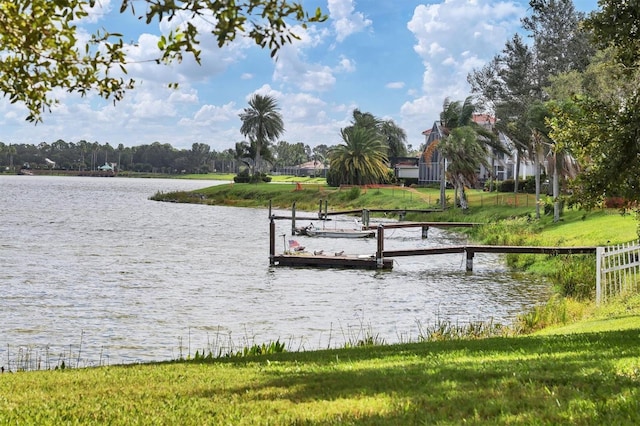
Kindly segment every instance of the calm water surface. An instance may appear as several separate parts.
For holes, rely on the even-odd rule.
[[[499,255],[476,254],[473,273],[465,272],[464,255],[397,258],[392,272],[274,268],[268,262],[268,210],[153,202],[147,199],[157,191],[191,190],[217,184],[211,181],[23,176],[0,176],[0,365],[6,365],[27,354],[49,359],[61,356],[79,361],[80,366],[174,359],[202,349],[214,350],[282,340],[293,350],[335,347],[362,337],[363,330],[390,343],[418,338],[420,326],[432,325],[436,320],[509,322],[518,313],[548,297],[547,284],[510,273]],[[418,228],[386,231],[385,248],[389,250],[464,243],[459,235],[431,228],[428,239],[422,239]],[[359,241],[294,237],[309,249],[372,255],[375,251],[375,239]],[[278,222],[276,251],[281,252],[290,232],[290,222]],[[326,226],[350,227],[354,219],[344,217]]]

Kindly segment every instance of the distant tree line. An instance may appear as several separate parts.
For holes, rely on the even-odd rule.
[[[119,171],[147,172],[172,174],[187,173],[238,173],[244,166],[243,153],[231,148],[221,151],[212,150],[208,144],[200,143],[193,143],[190,149],[176,149],[171,144],[157,142],[138,146],[126,147],[122,144],[115,146],[108,143],[90,142],[83,140],[76,142],[68,142],[60,139],[52,143],[42,142],[38,144],[8,144],[0,141],[0,172],[15,172],[21,169],[49,169],[73,171],[94,171],[106,164],[112,165]],[[266,146],[265,160],[270,171],[290,170],[303,163],[311,161],[327,164],[326,156],[329,149],[328,145],[319,145],[313,148],[300,142],[292,144],[285,141],[280,141],[272,146]]]

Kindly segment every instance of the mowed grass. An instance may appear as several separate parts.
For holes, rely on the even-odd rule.
[[[397,187],[371,188],[332,188],[321,182],[309,181],[305,183],[294,180],[289,182],[281,181],[274,183],[244,184],[226,184],[209,187],[193,191],[158,194],[152,198],[161,201],[167,201],[248,207],[265,208],[271,203],[273,207],[290,209],[295,201],[297,210],[318,211],[320,202],[327,203],[330,210],[374,208],[401,209],[418,209],[437,208],[438,194],[436,190],[427,190],[419,191],[413,188]]]
[[[491,193],[475,190],[467,190],[470,207],[467,211],[452,207],[453,192],[449,189],[446,194],[449,208],[443,212],[407,214],[406,219],[418,221],[453,221],[481,223],[491,225],[506,219],[524,218],[530,222],[523,237],[530,245],[572,246],[617,244],[637,239],[638,222],[633,214],[621,214],[620,210],[612,209],[587,211],[576,209],[565,209],[559,223],[553,223],[553,215],[544,215],[544,206],[541,207],[541,221],[535,221],[535,196],[531,194]],[[330,188],[320,180],[296,185],[296,178],[289,177],[292,181],[279,184],[223,184],[188,192],[157,194],[153,198],[158,200],[262,208],[267,208],[271,203],[274,208],[290,209],[295,201],[298,211],[318,212],[321,203],[328,206],[329,211],[364,209],[426,210],[439,208],[439,190],[434,188],[385,187],[373,188]],[[391,214],[386,217],[398,217]]]
[[[47,371],[0,375],[0,424],[165,424],[198,425],[381,424],[568,424],[585,425],[602,424],[631,425],[640,423],[640,328],[604,332],[419,343],[310,352],[286,353],[243,358],[105,367],[86,369]]]

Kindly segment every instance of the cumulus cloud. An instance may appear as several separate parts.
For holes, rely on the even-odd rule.
[[[318,63],[314,63],[309,61],[305,52],[305,48],[309,46],[309,43],[316,44],[319,40],[315,37],[304,37],[301,44],[286,45],[282,48],[275,64],[273,75],[273,81],[287,85],[291,85],[303,91],[326,92],[334,87],[336,79],[333,73],[343,71],[345,68],[350,69],[354,66],[348,59],[342,58],[339,64],[334,68]]]
[[[336,40],[340,42],[344,41],[350,35],[361,31],[372,25],[372,21],[366,18],[363,13],[355,11],[355,5],[353,0],[328,0],[328,8],[330,17],[333,22],[333,27],[336,33]]]
[[[404,103],[401,108],[402,121],[407,127],[407,134],[418,134],[438,119],[445,98],[461,100],[469,96],[469,88],[465,78],[471,71],[481,67],[504,47],[505,42],[520,26],[520,18],[526,14],[526,8],[515,1],[465,0],[442,0],[434,4],[422,4],[415,7],[413,15],[407,24],[407,28],[415,38],[414,50],[423,63],[424,69],[421,93],[416,93],[415,98]]]
[[[221,106],[211,105],[210,104],[204,105],[197,111],[192,119],[183,119],[182,124],[185,125],[190,124],[200,126],[209,126],[221,123],[229,122],[233,120],[238,120],[238,116],[242,111],[242,109],[236,107],[235,103],[231,102]]]
[[[336,68],[337,73],[338,72],[346,72],[351,73],[356,71],[356,64],[354,60],[341,55],[340,59],[339,64]]]

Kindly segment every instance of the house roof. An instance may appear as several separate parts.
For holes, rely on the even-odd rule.
[[[310,161],[297,165],[296,167],[300,169],[323,169],[325,168],[323,162],[319,161]]]
[[[486,127],[492,127],[496,122],[496,118],[493,116],[487,114],[483,114],[475,113],[477,114],[473,114],[472,119],[476,124]]]

